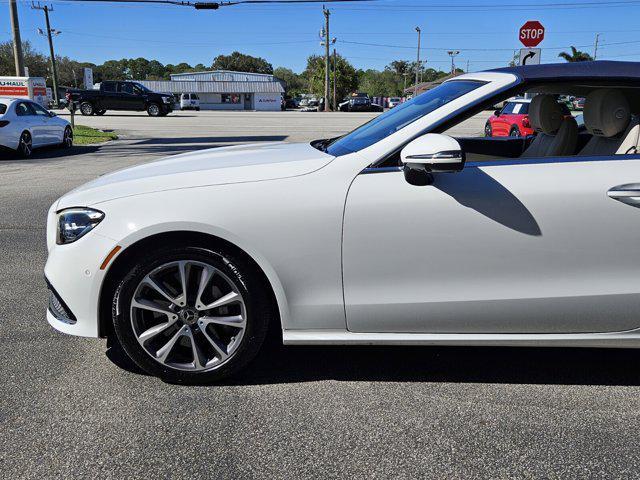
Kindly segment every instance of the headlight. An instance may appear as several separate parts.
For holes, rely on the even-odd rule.
[[[90,231],[102,221],[104,217],[104,213],[90,208],[69,208],[58,213],[58,227],[56,242],[59,245],[71,243],[80,238]]]
[[[169,97],[162,97],[165,104],[166,103],[172,103],[172,99]]]

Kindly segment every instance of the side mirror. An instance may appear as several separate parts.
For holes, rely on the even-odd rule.
[[[50,117],[53,117],[57,116],[56,113],[50,110],[51,111],[48,111]]]
[[[400,155],[406,181],[413,185],[419,186],[428,185],[433,182],[433,173],[441,173],[460,172],[464,167],[465,155],[457,141],[452,137],[441,134],[425,134],[406,145],[402,150]]]
[[[496,109],[494,112],[494,114],[497,118],[500,115],[501,111],[501,109]]]

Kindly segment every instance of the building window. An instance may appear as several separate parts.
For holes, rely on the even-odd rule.
[[[240,95],[238,94],[222,94],[221,97],[221,102],[224,103],[239,104],[240,102]]]

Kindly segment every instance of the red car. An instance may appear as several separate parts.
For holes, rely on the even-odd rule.
[[[517,99],[512,101],[508,101],[501,110],[496,110],[493,116],[490,117],[485,126],[485,137],[491,137],[515,136],[517,137],[530,135],[534,133],[529,121],[528,111],[531,99]]]

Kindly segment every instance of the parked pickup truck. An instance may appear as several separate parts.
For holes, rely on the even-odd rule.
[[[139,83],[127,81],[102,81],[99,90],[81,90],[71,89],[66,91],[66,97],[69,102],[73,101],[79,108],[82,115],[102,115],[108,110],[145,111],[151,116],[165,116],[173,110],[174,100],[172,94],[163,94],[154,92]]]

